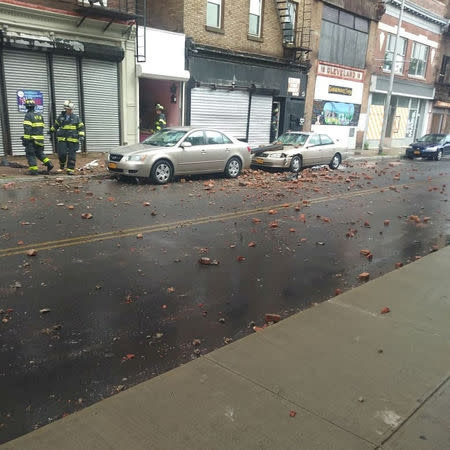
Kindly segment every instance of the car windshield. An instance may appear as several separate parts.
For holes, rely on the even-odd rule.
[[[175,130],[165,129],[154,134],[145,139],[142,143],[148,145],[154,146],[171,147],[175,146],[180,140],[188,132],[183,130]]]
[[[304,145],[308,137],[308,135],[306,134],[294,133],[285,133],[278,137],[276,141],[277,143],[281,143],[287,145]]]
[[[445,136],[444,134],[428,134],[418,139],[418,142],[439,142],[446,137]]]

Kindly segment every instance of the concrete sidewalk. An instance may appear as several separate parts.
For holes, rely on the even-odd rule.
[[[328,449],[343,450],[380,449],[391,450],[450,449],[450,280],[450,246],[415,262],[238,341],[178,368],[4,445],[1,449],[70,449]],[[379,314],[386,305],[391,311],[387,314]]]

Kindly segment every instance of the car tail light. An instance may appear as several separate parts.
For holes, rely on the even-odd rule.
[[[247,149],[250,154],[251,152],[251,147],[249,146],[247,146]]]

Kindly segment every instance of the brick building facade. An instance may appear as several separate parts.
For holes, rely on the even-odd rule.
[[[387,125],[386,140],[387,145],[400,147],[405,146],[427,132],[431,119],[433,101],[435,93],[434,84],[440,68],[441,52],[440,46],[443,32],[448,21],[443,17],[446,7],[445,3],[437,0],[426,0],[426,5],[422,2],[414,2],[406,0],[400,34],[393,90]],[[379,144],[384,113],[384,107],[392,64],[394,47],[401,2],[397,0],[388,0],[385,13],[378,25],[374,54],[375,65],[371,80],[369,102],[369,116],[364,140],[367,146],[376,148]]]
[[[432,117],[429,131],[433,133],[450,133],[450,27],[448,24],[442,37],[441,46],[438,63],[440,69],[437,74],[435,86],[436,90],[435,96],[435,100],[433,104]],[[447,9],[445,15],[447,19],[450,19],[450,2],[448,2]]]
[[[187,124],[217,126],[252,144],[264,143],[274,138],[285,129],[301,129],[304,122],[304,101],[306,94],[306,76],[309,65],[300,49],[309,30],[308,16],[305,22],[304,5],[310,4],[309,0],[290,0],[278,3],[270,0],[244,0],[237,2],[225,0],[150,1],[148,12],[149,25],[172,31],[185,33],[187,41],[187,56],[186,67],[190,72],[190,78],[185,87],[185,120]]]

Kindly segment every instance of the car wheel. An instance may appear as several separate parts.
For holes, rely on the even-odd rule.
[[[342,159],[340,154],[338,153],[336,153],[333,157],[329,165],[330,168],[333,169],[333,170],[338,168],[341,163]]]
[[[173,168],[170,162],[166,160],[158,160],[153,166],[151,170],[150,177],[151,181],[155,183],[160,185],[168,183],[172,179],[173,173]]]
[[[302,160],[300,156],[294,156],[291,160],[290,167],[289,167],[291,172],[296,173],[300,172],[300,171],[302,167]]]
[[[437,162],[438,161],[442,159],[443,152],[441,148],[440,150],[438,150],[434,158]]]
[[[238,157],[232,157],[227,163],[225,169],[225,174],[227,178],[235,178],[241,173],[242,164]]]

